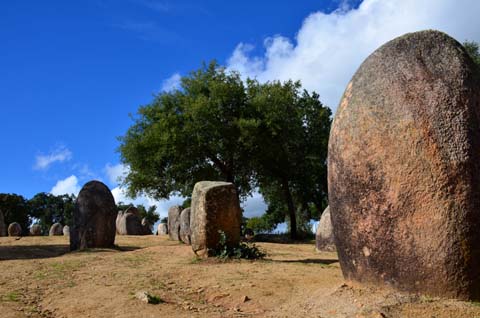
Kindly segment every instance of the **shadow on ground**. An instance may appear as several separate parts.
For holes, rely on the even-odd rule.
[[[272,262],[285,263],[295,263],[312,264],[316,264],[329,265],[333,263],[337,263],[338,261],[338,259],[297,259],[293,260],[271,260]]]
[[[61,256],[69,252],[69,244],[58,244],[56,245],[32,245],[0,246],[0,261],[11,260],[16,260],[39,259],[56,257]],[[127,252],[141,249],[141,247],[135,246],[117,246],[113,249],[88,249],[81,251],[77,251],[74,253],[87,253],[110,252],[114,252],[118,251],[123,252]]]

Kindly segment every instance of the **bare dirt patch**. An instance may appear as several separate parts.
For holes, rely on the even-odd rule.
[[[216,259],[202,260],[196,259],[190,247],[170,240],[166,237],[148,236],[120,236],[116,238],[117,249],[96,249],[72,253],[68,252],[68,237],[46,237],[0,238],[0,317],[207,317],[425,317],[480,317],[480,306],[476,303],[461,302],[400,293],[390,290],[345,284],[335,253],[316,253],[313,244],[287,244],[263,243],[257,244],[268,253],[267,259],[260,261],[221,261]],[[147,304],[134,297],[140,291],[144,291],[158,299],[158,304]]]

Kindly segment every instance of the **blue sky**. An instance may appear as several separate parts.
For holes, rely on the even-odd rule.
[[[263,81],[275,79],[301,79],[307,89],[318,91],[326,104],[335,109],[344,87],[364,58],[382,43],[406,32],[432,28],[447,32],[461,41],[466,39],[480,41],[479,2],[474,0],[425,0],[420,3],[414,0],[316,1],[158,1],[148,0],[22,1],[0,1],[0,137],[0,192],[17,193],[29,198],[38,192],[75,192],[89,179],[100,179],[113,189],[117,199],[125,200],[115,180],[125,168],[119,165],[117,136],[124,134],[132,122],[128,113],[135,113],[138,107],[151,101],[153,94],[175,86],[179,77],[199,67],[203,61],[215,59],[226,66]],[[263,208],[257,195],[251,202],[251,210],[259,211]],[[137,202],[151,204],[156,202],[141,197]],[[162,203],[162,212],[172,202]]]

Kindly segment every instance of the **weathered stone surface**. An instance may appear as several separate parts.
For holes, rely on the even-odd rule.
[[[49,232],[49,236],[58,236],[63,235],[63,228],[62,224],[58,223],[54,223],[50,228]]]
[[[157,228],[157,235],[167,235],[168,233],[168,227],[166,223],[160,223]]]
[[[73,224],[70,230],[70,249],[73,250],[89,248],[109,248],[114,247],[115,235],[116,231],[115,224],[117,213],[115,202],[113,197],[110,191],[106,185],[98,181],[91,181],[83,186],[76,200],[73,218]]]
[[[179,241],[180,239],[180,215],[182,210],[180,206],[173,206],[169,208],[168,213],[168,230],[170,238],[170,239]]]
[[[35,224],[30,227],[30,235],[33,236],[41,236],[42,234],[42,230],[40,225],[39,224]]]
[[[70,236],[70,227],[67,225],[65,225],[62,230],[64,236]]]
[[[16,222],[12,222],[8,227],[8,236],[21,236],[22,234],[22,229],[19,223]]]
[[[7,236],[7,228],[5,223],[4,216],[2,211],[0,211],[0,237]]]
[[[192,198],[190,222],[191,236],[191,243],[193,251],[198,255],[203,256],[207,256],[210,249],[216,248],[219,242],[220,236],[219,231],[223,231],[226,235],[227,239],[227,245],[233,247],[239,244],[241,228],[241,211],[235,187],[232,183],[205,181],[196,183],[193,191]]]
[[[363,282],[387,283],[401,289],[448,297],[467,299],[480,299],[480,163],[480,83],[474,65],[461,45],[445,34],[434,31],[423,31],[402,36],[384,45],[366,59],[347,86],[331,129],[328,166],[329,200],[336,244],[343,273],[346,278]]]
[[[181,212],[180,219],[180,230],[179,235],[182,242],[189,245],[191,244],[190,220],[191,209],[192,208],[186,208]]]
[[[331,220],[330,208],[328,206],[323,212],[320,219],[317,229],[316,234],[316,247],[317,251],[335,251],[335,246],[333,232],[333,228]]]
[[[145,235],[150,235],[152,234],[151,227],[152,227],[151,225],[146,218],[142,218],[141,222],[141,226],[142,225],[144,229]]]
[[[132,206],[128,208],[125,212],[118,212],[116,220],[116,232],[120,235],[146,235],[151,233],[149,229],[142,225],[142,221],[140,220],[139,213],[138,209]]]

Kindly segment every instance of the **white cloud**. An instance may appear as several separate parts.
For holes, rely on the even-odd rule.
[[[267,206],[261,194],[257,192],[252,192],[252,196],[248,197],[246,201],[242,204],[242,206],[244,210],[243,216],[249,218],[253,217],[257,217],[263,215],[267,208]]]
[[[126,176],[130,170],[129,167],[122,164],[113,165],[109,163],[107,163],[104,169],[106,175],[111,186],[115,186],[119,184],[120,179]]]
[[[62,146],[57,148],[48,154],[41,154],[36,156],[36,162],[34,166],[34,169],[40,170],[44,170],[46,169],[52,164],[56,162],[61,162],[70,160],[72,157],[72,152],[67,148]]]
[[[277,35],[267,38],[264,43],[265,52],[263,56],[251,56],[252,45],[239,43],[227,63],[229,68],[240,71],[243,76],[255,77],[262,82],[270,80],[300,80],[306,89],[318,92],[322,101],[328,106],[335,110],[347,84],[362,61],[379,46],[392,39],[405,33],[427,29],[437,29],[447,33],[462,43],[465,39],[480,41],[480,20],[477,16],[480,11],[480,0],[421,0],[365,0],[357,9],[351,10],[348,1],[341,2],[339,9],[329,14],[318,12],[310,14],[304,21],[294,40]]]
[[[50,192],[54,195],[73,194],[78,195],[79,192],[81,187],[78,183],[78,179],[75,175],[71,175],[65,179],[57,181],[57,182]]]
[[[173,75],[163,81],[161,90],[165,92],[169,92],[180,88],[181,80],[181,75],[178,73],[174,73]]]

